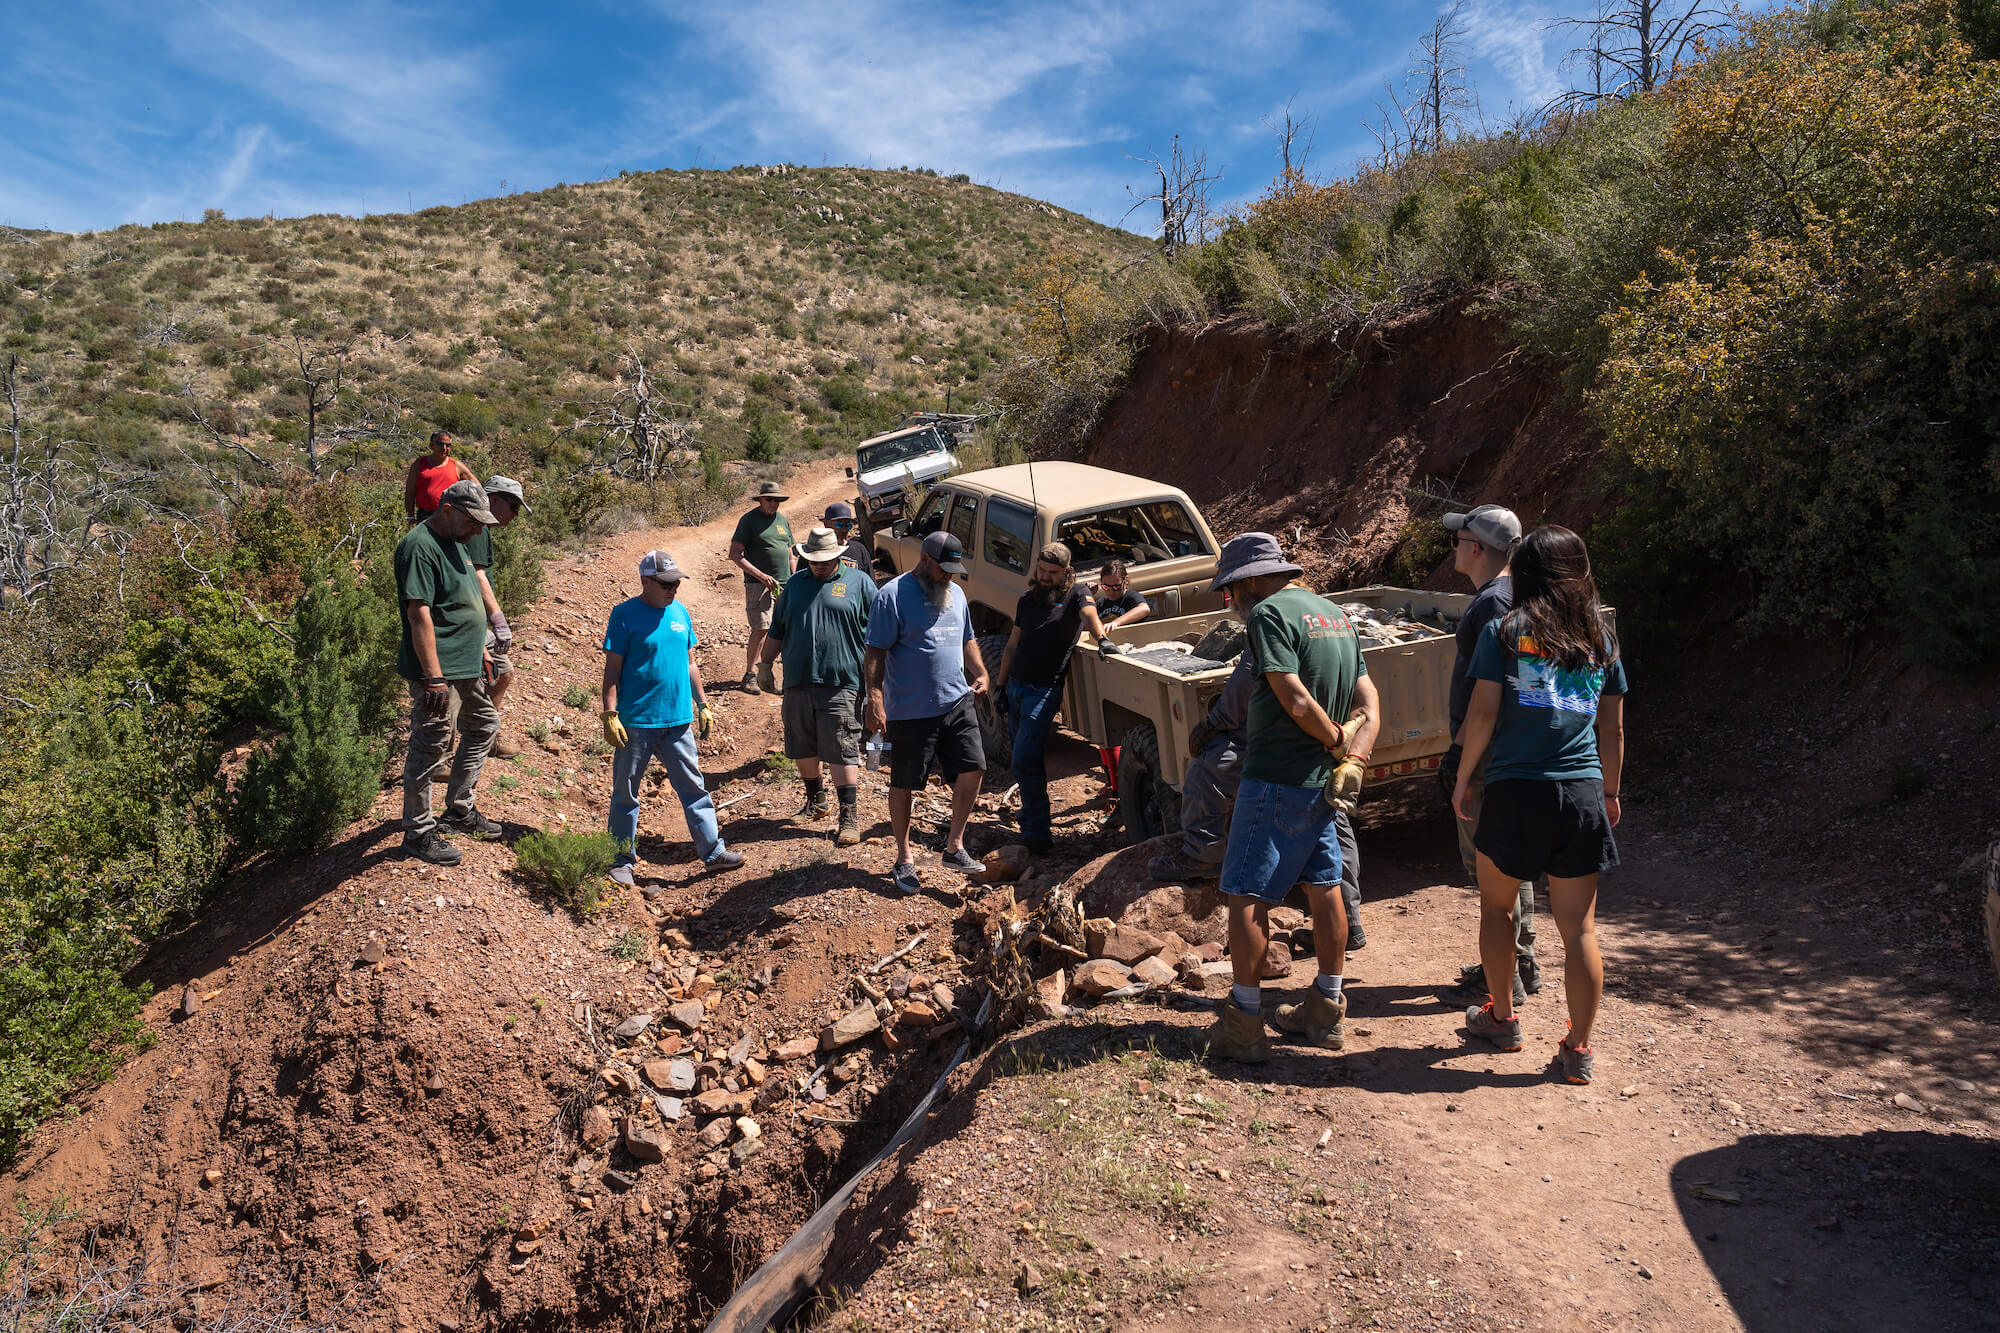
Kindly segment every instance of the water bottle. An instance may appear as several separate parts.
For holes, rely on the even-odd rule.
[[[870,771],[880,771],[886,761],[891,745],[881,733],[870,733],[866,738],[863,746],[865,767]]]

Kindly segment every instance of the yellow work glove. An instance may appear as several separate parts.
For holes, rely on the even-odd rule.
[[[696,713],[696,724],[698,739],[706,741],[710,737],[714,722],[714,715],[710,706],[704,701],[697,704]]]
[[[779,693],[774,671],[774,662],[760,662],[756,669],[756,682],[761,690],[771,693]]]
[[[1366,762],[1359,757],[1349,756],[1342,759],[1327,781],[1324,792],[1327,803],[1337,809],[1351,814],[1355,810],[1366,773]]]
[[[602,710],[601,717],[604,737],[607,743],[618,749],[626,748],[629,742],[629,735],[616,710]]]

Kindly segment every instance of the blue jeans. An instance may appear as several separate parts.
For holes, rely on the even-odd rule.
[[[1051,816],[1044,751],[1062,691],[1060,686],[1035,686],[1011,679],[1007,686],[1012,749],[1011,771],[1020,788],[1022,837],[1029,842],[1048,842],[1051,838]]]
[[[1342,860],[1335,809],[1325,803],[1321,787],[1294,787],[1246,777],[1242,781],[1231,822],[1220,887],[1224,895],[1253,897],[1270,904],[1282,903],[1293,885],[1332,886],[1340,884]]]
[[[627,866],[637,864],[636,841],[639,808],[638,787],[650,760],[657,757],[665,769],[672,788],[681,801],[695,849],[704,863],[726,850],[718,830],[714,806],[700,769],[693,724],[662,728],[628,727],[628,745],[615,751],[608,830],[621,846],[616,865]]]

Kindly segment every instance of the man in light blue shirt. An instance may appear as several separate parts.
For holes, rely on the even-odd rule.
[[[706,738],[713,721],[692,651],[698,642],[691,617],[676,595],[684,576],[668,553],[654,550],[640,561],[641,594],[614,607],[605,635],[601,711],[605,739],[616,749],[608,830],[620,845],[610,879],[629,888],[634,882],[640,780],[652,758],[658,756],[683,807],[695,851],[708,868],[721,871],[742,864],[743,854],[726,848],[719,834],[714,807],[699,767],[696,734]]]
[[[974,699],[988,692],[988,676],[970,628],[967,602],[953,577],[966,574],[960,541],[942,530],[925,537],[916,568],[882,586],[872,605],[866,640],[867,729],[885,733],[890,746],[889,809],[897,851],[891,883],[903,895],[921,890],[909,849],[909,825],[914,793],[925,785],[934,759],[953,790],[950,824],[943,856],[943,866],[968,874],[982,865],[965,851],[962,836],[985,772],[985,758]]]

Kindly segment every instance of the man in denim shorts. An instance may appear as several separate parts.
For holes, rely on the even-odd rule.
[[[1209,1039],[1213,1054],[1254,1064],[1267,1059],[1271,1048],[1262,1010],[1261,973],[1269,940],[1268,908],[1283,901],[1295,883],[1304,889],[1311,909],[1318,976],[1302,1002],[1279,1006],[1270,1017],[1278,1028],[1325,1049],[1341,1049],[1346,1004],[1341,992],[1348,922],[1341,892],[1341,853],[1333,799],[1357,794],[1379,722],[1378,697],[1366,674],[1354,629],[1339,606],[1291,583],[1302,570],[1284,559],[1276,539],[1266,533],[1247,533],[1225,543],[1212,591],[1229,590],[1233,610],[1248,626],[1247,646],[1256,676],[1248,714],[1246,758],[1221,873],[1234,985]]]

